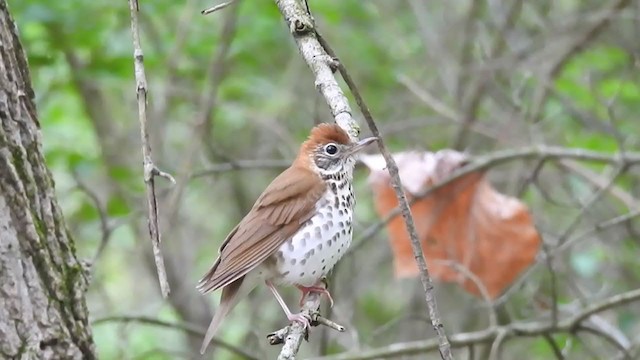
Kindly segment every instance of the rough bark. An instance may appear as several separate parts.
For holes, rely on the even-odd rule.
[[[45,164],[41,144],[41,137],[26,58],[19,40],[16,27],[11,17],[5,0],[0,0],[0,359],[95,359],[95,349],[88,321],[88,313],[84,297],[88,282],[85,269],[75,256],[74,243],[68,232],[59,206],[56,200],[53,180]]]

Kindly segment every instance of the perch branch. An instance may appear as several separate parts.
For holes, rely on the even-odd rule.
[[[143,61],[143,54],[140,41],[138,16],[139,8],[138,0],[129,0],[131,19],[131,29],[133,41],[134,53],[134,67],[138,108],[138,116],[140,124],[143,160],[144,180],[146,187],[146,193],[149,216],[148,221],[149,231],[152,243],[154,258],[156,265],[161,291],[164,298],[168,296],[170,289],[165,270],[164,262],[160,248],[161,237],[160,230],[158,223],[158,211],[157,200],[155,190],[155,176],[165,177],[173,183],[176,183],[172,176],[158,169],[154,163],[152,157],[152,151],[148,132],[146,111],[147,101],[147,86],[144,66]]]
[[[433,281],[429,273],[424,255],[411,212],[408,200],[401,184],[398,167],[393,157],[386,147],[371,113],[356,85],[343,64],[338,61],[337,66],[340,73],[353,95],[373,135],[377,137],[379,149],[385,160],[387,169],[391,178],[391,184],[396,194],[401,212],[411,241],[412,251],[420,273],[420,279],[423,286],[430,319],[437,336],[439,344],[440,355],[443,360],[448,360],[453,359],[449,342],[446,335],[437,306],[437,302],[434,293],[434,289]],[[318,34],[316,35],[325,50],[334,59],[338,58],[327,42]]]
[[[293,323],[268,335],[267,338],[271,345],[275,345],[284,344],[277,360],[294,360],[301,344],[302,339],[308,339],[308,334],[301,323],[297,322]],[[345,332],[345,327],[334,322],[319,315],[318,310],[320,306],[321,294],[314,293],[310,293],[305,300],[301,311],[310,317],[312,326],[323,325],[340,332]]]

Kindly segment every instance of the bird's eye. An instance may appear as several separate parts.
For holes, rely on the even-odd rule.
[[[338,151],[338,149],[336,145],[332,144],[329,144],[325,146],[325,152],[329,155],[335,155]]]

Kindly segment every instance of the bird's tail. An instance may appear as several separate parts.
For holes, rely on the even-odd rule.
[[[243,276],[223,288],[221,296],[220,304],[206,332],[200,351],[201,354],[204,354],[207,348],[217,331],[222,321],[237,304],[240,300],[251,292],[257,283],[251,279],[247,279],[248,276]]]

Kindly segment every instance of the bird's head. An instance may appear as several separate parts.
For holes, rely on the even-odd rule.
[[[354,167],[357,153],[368,145],[377,140],[377,138],[373,137],[366,138],[356,142],[352,142],[349,136],[341,127],[336,124],[323,123],[314,127],[311,131],[310,136],[301,146],[297,161],[301,161],[321,175],[329,175],[345,171],[351,171]]]

